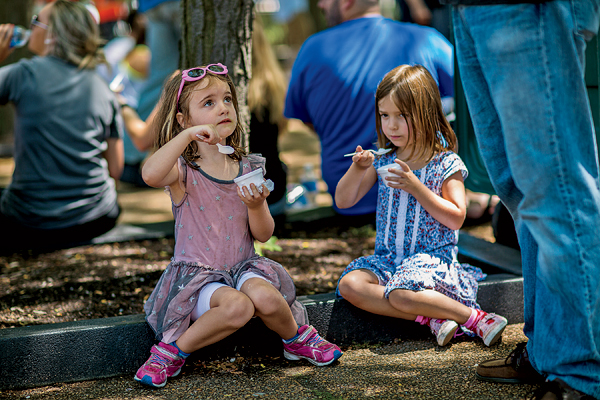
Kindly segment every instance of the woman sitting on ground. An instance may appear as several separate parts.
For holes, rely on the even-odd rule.
[[[100,47],[99,28],[91,13],[82,2],[58,0],[48,4],[31,20],[32,31],[28,47],[36,56],[0,68],[0,104],[12,103],[17,108],[14,129],[14,157],[15,167],[11,184],[1,192],[0,204],[1,248],[9,250],[54,247],[89,240],[108,231],[115,225],[119,212],[115,182],[121,175],[123,167],[123,129],[118,102],[106,84],[94,70],[97,64],[104,60]],[[13,29],[13,24],[0,25],[0,63],[13,51],[9,47]]]

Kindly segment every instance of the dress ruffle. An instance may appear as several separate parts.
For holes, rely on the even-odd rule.
[[[253,272],[263,277],[273,285],[282,295],[287,302],[297,323],[303,325],[308,323],[308,318],[305,306],[296,299],[295,287],[290,276],[279,263],[261,256],[256,255],[237,264],[228,271],[215,269],[209,266],[179,261],[173,261],[167,266],[155,288],[144,306],[147,321],[154,331],[157,339],[168,343],[178,339],[187,329],[191,322],[191,313],[196,306],[199,293],[206,284],[213,282],[220,282],[234,288],[242,275],[248,272]]]

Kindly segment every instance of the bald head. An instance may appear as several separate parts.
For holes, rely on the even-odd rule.
[[[320,0],[317,5],[324,13],[328,26],[334,26],[346,21],[371,15],[380,15],[379,0]]]

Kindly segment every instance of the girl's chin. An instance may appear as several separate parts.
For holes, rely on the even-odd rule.
[[[223,123],[218,125],[217,124],[217,128],[218,132],[221,137],[226,137],[231,135],[234,131],[235,130],[235,126],[231,123]]]
[[[389,139],[396,147],[400,148],[404,147],[406,143],[400,138],[396,139]]]

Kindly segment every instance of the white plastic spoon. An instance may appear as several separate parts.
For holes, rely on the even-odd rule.
[[[233,154],[235,150],[234,149],[233,147],[227,145],[223,145],[219,143],[217,143],[218,151],[223,154]]]
[[[381,148],[377,150],[367,149],[362,151],[369,151],[373,153],[375,155],[382,155],[387,153],[391,151],[393,149],[389,148],[385,149],[383,148]],[[355,153],[345,154],[344,157],[353,156],[359,153],[357,152],[353,152]]]
[[[223,145],[219,143],[216,143],[219,152],[223,154],[233,154],[235,151],[233,147],[227,145]],[[200,134],[196,134],[196,137],[202,139],[202,136]]]

